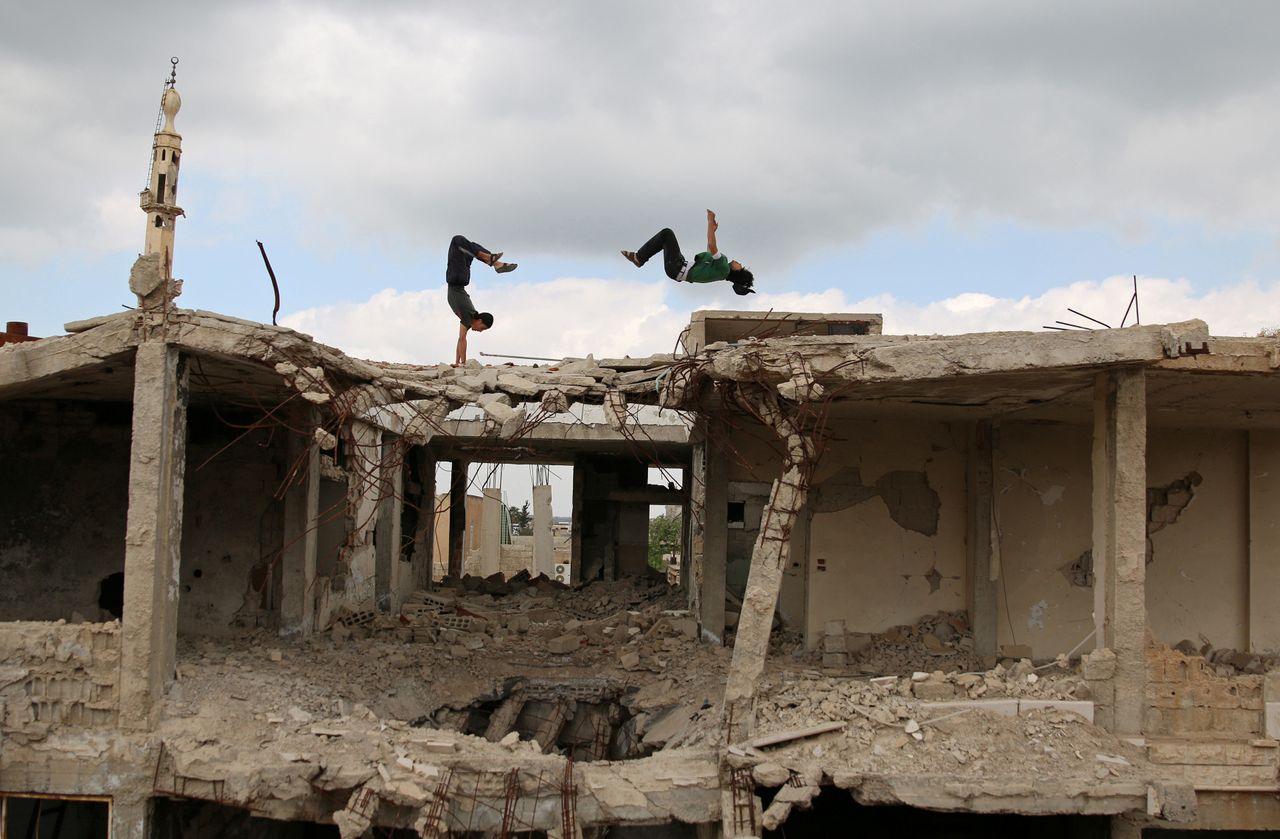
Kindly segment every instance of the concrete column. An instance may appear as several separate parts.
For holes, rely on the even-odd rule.
[[[1270,430],[1249,431],[1248,477],[1249,494],[1249,649],[1256,653],[1280,648],[1280,618],[1275,609],[1276,592],[1280,592],[1280,431]]]
[[[703,485],[700,490],[703,508],[701,516],[701,564],[702,568],[699,615],[702,639],[722,644],[725,627],[725,605],[727,554],[727,495],[728,491],[727,460],[724,452],[709,444],[705,444],[703,455]]]
[[[403,466],[402,452],[397,445],[397,437],[383,430],[381,437],[377,506],[374,536],[375,544],[375,603],[378,610],[384,612],[394,612],[403,600],[405,583],[399,565],[401,519],[403,499]]]
[[[435,572],[435,564],[443,558],[436,556],[436,462],[429,454],[425,447],[416,447],[411,455],[417,459],[422,487],[419,503],[419,512],[415,534],[414,565],[414,587],[422,589],[432,588]]]
[[[501,488],[486,488],[484,492],[483,511],[481,526],[481,551],[480,574],[485,577],[500,571],[502,505]]]
[[[466,508],[469,462],[454,459],[451,463],[450,497],[449,506],[449,541],[448,574],[456,579],[463,575],[463,571],[467,547],[466,542]]]
[[[112,839],[147,839],[150,835],[151,809],[149,800],[144,797],[140,798],[113,796],[110,806],[110,823],[109,834]]]
[[[1097,646],[1110,648],[1116,655],[1114,718],[1110,729],[1121,734],[1140,734],[1145,704],[1146,662],[1145,650],[1146,622],[1145,593],[1146,525],[1146,431],[1145,375],[1142,368],[1108,370],[1095,378],[1092,474],[1094,613]]]
[[[544,574],[549,578],[554,578],[554,552],[552,498],[552,487],[548,485],[533,486],[532,495],[534,574]]]
[[[303,633],[308,634],[314,631],[314,588],[319,527],[318,518],[320,475],[319,449],[308,436],[290,435],[288,443],[288,464],[299,469],[294,483],[286,491],[282,562],[281,634]],[[309,416],[305,427],[310,430],[315,419]]]
[[[134,375],[131,463],[129,477],[121,672],[121,725],[132,728],[149,728],[158,716],[163,695],[173,677],[175,669],[187,424],[188,379],[186,361],[176,348],[162,343],[143,343],[137,348]]]
[[[967,542],[967,607],[974,636],[976,654],[980,656],[995,656],[997,652],[998,603],[997,596],[997,568],[994,563],[993,504],[993,430],[990,420],[980,420],[971,431],[967,472],[968,537]]]

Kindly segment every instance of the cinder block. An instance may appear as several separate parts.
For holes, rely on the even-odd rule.
[[[933,718],[944,714],[962,710],[983,711],[1009,717],[1018,716],[1018,699],[980,699],[975,700],[940,701],[922,702],[918,705],[922,713],[928,713]]]
[[[827,653],[847,653],[846,638],[845,634],[840,635],[826,635],[823,639],[823,650]]]
[[[846,630],[845,620],[840,619],[838,620],[830,620],[825,623],[824,634],[828,636],[838,635],[843,636]]]
[[[846,654],[842,652],[826,652],[823,656],[823,667],[836,668],[846,667],[848,662],[848,658]]]
[[[1091,723],[1094,721],[1094,703],[1089,701],[1071,700],[1049,700],[1019,699],[1018,704],[1018,714],[1024,714],[1036,710],[1054,710],[1075,713]]]

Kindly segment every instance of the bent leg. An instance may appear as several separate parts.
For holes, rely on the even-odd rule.
[[[482,246],[460,235],[455,235],[451,240],[448,252],[447,261],[446,278],[450,283],[461,284],[470,280],[470,266],[473,259],[483,256],[482,261],[486,261],[489,251]]]
[[[686,261],[679,248],[678,242],[671,228],[663,228],[647,242],[636,252],[638,261],[642,265],[659,252],[663,252],[664,269],[669,278],[674,279],[684,265]]]

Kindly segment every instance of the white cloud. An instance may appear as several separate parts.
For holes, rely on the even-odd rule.
[[[1113,277],[1050,289],[1039,296],[1013,299],[969,292],[922,305],[898,301],[890,293],[852,300],[839,288],[809,293],[762,293],[743,299],[717,285],[689,289],[664,281],[567,278],[509,286],[499,291],[474,288],[475,304],[495,313],[494,329],[469,338],[470,356],[477,359],[479,351],[559,358],[593,353],[597,358],[669,352],[690,317],[684,302],[696,298],[697,308],[824,312],[876,312],[884,314],[886,334],[947,334],[1007,330],[1038,330],[1059,320],[1088,324],[1066,310],[1070,307],[1118,327],[1133,290],[1131,277]],[[441,288],[421,291],[383,290],[364,302],[307,309],[282,318],[283,323],[360,357],[428,364],[452,359],[458,329]],[[1280,322],[1274,302],[1280,298],[1280,282],[1261,283],[1251,280],[1199,294],[1186,279],[1143,278],[1138,282],[1142,323],[1162,323],[1198,318],[1206,321],[1215,335],[1250,335]],[[502,364],[504,359],[479,359]]]
[[[184,178],[288,200],[254,219],[298,231],[301,240],[401,244],[444,239],[456,229],[494,236],[513,250],[583,256],[603,241],[623,241],[711,205],[775,274],[811,247],[855,244],[873,232],[950,213],[959,221],[1005,218],[1063,228],[1095,225],[1124,230],[1150,217],[1270,230],[1280,215],[1280,118],[1273,106],[1280,83],[1272,38],[1280,12],[1274,3],[1193,4],[1080,2],[1053,5],[987,0],[941,4],[721,3],[478,2],[451,4],[325,2],[178,4],[166,9],[166,48],[182,55]],[[0,259],[40,259],[68,248],[101,248],[114,227],[98,225],[99,195],[136,195],[167,54],[137,47],[156,14],[152,3],[85,4],[73,15],[60,4],[15,4],[0,35],[0,110],[13,118],[0,137],[0,195]],[[136,232],[115,247],[135,248]]]

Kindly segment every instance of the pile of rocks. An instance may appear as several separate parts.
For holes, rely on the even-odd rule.
[[[974,643],[966,613],[941,611],[921,618],[913,625],[898,625],[877,634],[848,632],[843,621],[829,621],[825,627],[820,653],[822,667],[833,672],[848,672],[872,675],[936,670],[979,670],[993,662],[984,662],[974,652]]]
[[[1239,675],[1260,675],[1280,669],[1280,654],[1275,652],[1259,654],[1227,648],[1216,648],[1206,640],[1200,645],[1185,639],[1172,647],[1187,656],[1201,656],[1213,667],[1216,674],[1221,677],[1233,677]]]

